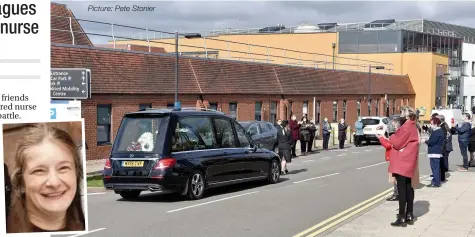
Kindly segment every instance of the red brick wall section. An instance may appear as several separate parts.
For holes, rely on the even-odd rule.
[[[138,111],[140,103],[152,103],[153,108],[164,107],[173,101],[173,95],[162,95],[158,96],[144,95],[93,95],[93,99],[90,99],[82,101],[82,114],[85,119],[86,141],[88,143],[87,160],[102,159],[109,155],[111,145],[97,145],[97,104],[112,104],[112,123],[111,127],[112,133],[112,141],[114,140],[122,118],[124,113]],[[250,95],[228,96],[230,95],[203,95],[205,105],[206,104],[218,102],[218,108],[221,108],[224,113],[228,114],[229,106],[229,102],[238,102],[238,120],[254,120],[255,101],[263,101],[263,109],[266,108],[266,113],[263,113],[263,120],[270,121],[270,106],[269,101],[279,101],[277,113],[279,118],[284,119],[290,119],[285,117],[284,110],[286,100],[282,100],[280,96]],[[324,118],[328,117],[331,123],[333,108],[332,106],[333,100],[338,99],[338,115],[337,122],[342,116],[342,102],[344,97],[347,101],[347,116],[346,123],[353,127],[357,118],[356,107],[356,101],[360,96],[355,95],[353,96],[338,96],[338,98],[331,96],[320,96],[316,99],[321,101],[321,117],[320,126]],[[293,106],[293,110],[299,120],[303,114],[302,105],[304,100],[309,100],[309,116],[313,116],[313,96],[311,99],[306,96],[292,96]],[[198,95],[180,95],[180,99],[183,107],[194,107],[200,102],[197,102]],[[367,116],[367,105],[365,100],[362,100],[361,112],[363,116]],[[414,99],[410,97],[410,103],[413,103]],[[397,101],[401,101],[400,97],[396,96]]]

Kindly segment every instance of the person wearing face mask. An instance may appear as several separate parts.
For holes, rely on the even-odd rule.
[[[301,125],[300,122],[297,121],[297,119],[296,115],[292,115],[291,117],[291,121],[289,122],[289,126],[291,131],[292,143],[292,150],[291,148],[292,157],[298,157],[296,154],[296,144],[299,139],[300,139],[299,134],[300,136],[300,129]]]
[[[340,149],[344,149],[344,143],[346,139],[347,131],[348,126],[346,124],[344,119],[342,117],[338,126],[339,133],[338,131],[339,148]]]
[[[362,145],[361,145],[364,134],[363,129],[363,125],[361,117],[358,117],[358,119],[355,123],[356,135],[355,137],[356,147],[362,147]]]
[[[302,117],[300,125],[300,139],[301,151],[301,155],[306,156],[308,153],[308,149],[311,149],[308,146],[311,141],[311,133],[313,129],[313,125],[308,121],[306,116],[305,116],[303,117]]]
[[[441,122],[439,118],[435,117],[431,121],[431,128],[432,132],[429,138],[425,143],[427,144],[428,148],[428,156],[430,160],[430,164],[432,171],[433,178],[430,185],[428,187],[441,187],[441,169],[442,169],[440,160],[443,156],[442,152],[443,144],[446,138],[446,135],[440,127]]]
[[[444,182],[446,181],[445,175],[449,170],[449,155],[452,150],[453,152],[452,141],[452,135],[448,126],[446,122],[445,121],[445,116],[443,115],[438,115],[437,118],[439,118],[441,122],[440,128],[445,136],[446,134],[445,140],[443,144],[442,151],[442,158],[440,159],[441,173],[441,181]]]
[[[326,117],[325,116],[322,128],[323,138],[323,150],[328,150],[329,138],[330,138],[331,130],[332,129],[331,125],[328,121],[328,118]]]
[[[471,118],[470,114],[466,113],[463,115],[464,121],[462,124],[457,124],[456,126],[456,130],[458,133],[458,139],[459,145],[463,159],[463,168],[459,168],[458,170],[464,172],[464,171],[468,171],[469,164],[468,157],[468,148],[471,129],[470,116]]]

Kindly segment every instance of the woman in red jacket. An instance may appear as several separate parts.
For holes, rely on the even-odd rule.
[[[405,123],[389,139],[389,143],[394,147],[390,151],[390,161],[388,171],[393,174],[397,183],[399,195],[399,212],[396,221],[390,224],[393,226],[406,226],[406,224],[413,224],[414,222],[413,210],[414,200],[414,191],[412,183],[412,179],[418,179],[417,175],[419,146],[419,141],[420,139],[418,130],[416,126],[416,114],[412,108],[406,108],[401,115],[407,118]]]

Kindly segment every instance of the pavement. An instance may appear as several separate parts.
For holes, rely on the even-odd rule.
[[[428,237],[475,237],[475,200],[475,172],[451,172],[449,179],[441,188],[422,188],[415,191],[415,198],[414,215],[418,218],[413,226],[395,228],[389,225],[396,219],[396,215],[398,208],[398,202],[386,202],[374,208],[325,236],[332,237],[355,237],[359,236],[370,237],[385,237],[398,236],[411,237],[415,236]],[[426,185],[430,183],[430,177],[422,182]]]
[[[125,201],[118,195],[109,191],[90,192],[87,196],[89,231],[88,236],[187,236],[200,237],[245,236],[249,237],[260,236],[293,236],[319,223],[325,222],[329,218],[392,187],[388,181],[387,164],[384,160],[384,149],[378,144],[365,147],[349,147],[342,150],[319,151],[314,154],[295,158],[289,166],[290,174],[282,177],[278,184],[266,185],[259,183],[250,183],[208,190],[203,199],[194,201],[187,201],[173,195],[164,195],[149,193],[143,193],[137,201]],[[421,174],[429,174],[428,162],[421,162]],[[426,151],[422,148],[421,153]],[[459,159],[453,156],[454,160]]]

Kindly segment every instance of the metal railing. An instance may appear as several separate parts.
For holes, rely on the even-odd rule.
[[[394,66],[392,63],[336,56],[325,54],[304,52],[296,50],[266,46],[213,38],[208,38],[202,35],[202,38],[193,40],[202,40],[203,45],[192,45],[180,42],[182,37],[180,37],[179,46],[179,53],[187,57],[190,51],[196,53],[198,48],[205,53],[198,56],[203,56],[208,58],[208,52],[213,52],[212,58],[252,62],[259,63],[267,63],[330,69],[367,72],[367,65],[376,65],[385,67],[378,72],[394,74]],[[52,16],[52,21],[51,33],[60,32],[70,35],[71,44],[78,44],[78,35],[86,35],[94,44],[96,39],[102,39],[106,38],[109,43],[107,48],[115,48],[120,44],[130,44],[148,47],[148,52],[152,52],[153,47],[163,47],[168,53],[175,53],[175,41],[157,40],[157,35],[174,35],[175,33],[144,28],[116,24],[96,21],[59,16]],[[143,32],[143,38],[138,38],[128,37],[128,32],[122,33],[118,29],[120,28]],[[88,32],[87,24],[93,24],[97,27],[90,27],[96,29],[103,25],[105,29],[92,32]],[[210,41],[217,41],[224,47],[210,47],[206,43]],[[72,26],[76,20],[81,25],[84,31],[76,29]]]

